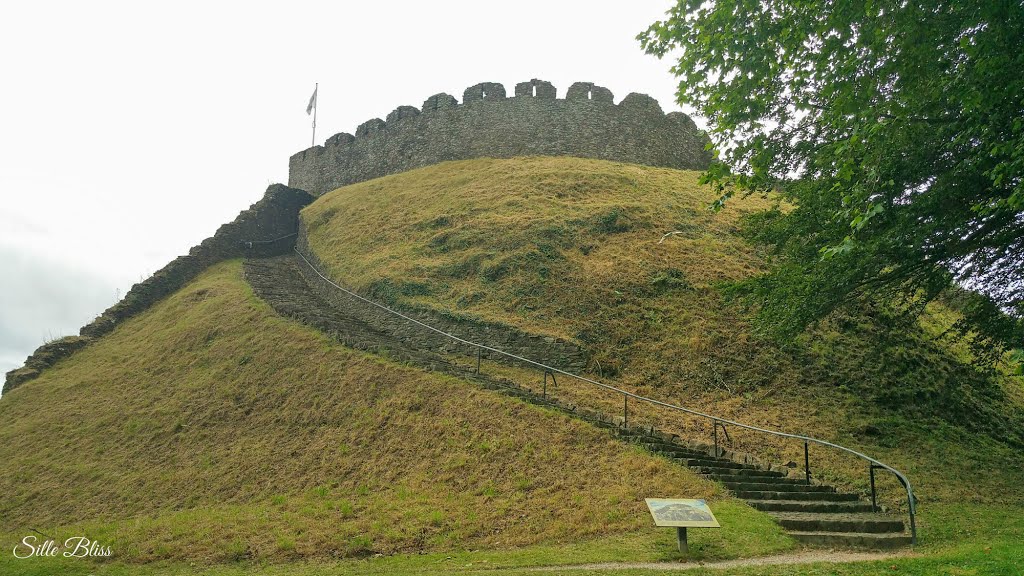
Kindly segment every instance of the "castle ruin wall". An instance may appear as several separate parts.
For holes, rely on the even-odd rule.
[[[360,125],[353,134],[341,133],[328,138],[323,146],[314,146],[290,157],[289,186],[319,195],[342,186],[447,161],[484,157],[503,158],[534,155],[584,157],[679,169],[706,169],[713,159],[706,147],[708,138],[687,115],[677,112],[665,114],[656,100],[644,94],[630,93],[617,105],[610,90],[584,81],[572,84],[563,99],[557,98],[557,89],[548,82],[536,79],[516,84],[513,97],[507,97],[503,84],[487,82],[466,88],[461,105],[454,97],[443,93],[429,97],[420,109],[410,106],[399,106],[383,120],[376,117]]]

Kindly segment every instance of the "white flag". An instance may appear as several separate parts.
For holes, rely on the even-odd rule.
[[[317,103],[317,96],[318,86],[314,91],[310,99],[306,109],[307,115],[310,115],[316,107]]]

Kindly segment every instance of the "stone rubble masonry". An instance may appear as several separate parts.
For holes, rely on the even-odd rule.
[[[244,211],[232,222],[222,225],[215,234],[190,250],[188,254],[177,258],[145,280],[133,286],[124,298],[80,330],[80,336],[70,336],[40,346],[27,360],[25,366],[7,373],[3,389],[5,394],[23,383],[36,377],[41,370],[70,355],[94,339],[111,331],[123,321],[145,310],[163,298],[177,291],[212,264],[233,258],[269,256],[291,252],[298,229],[298,212],[313,200],[312,196],[304,191],[276,184],[268,188],[263,198]]]
[[[442,162],[483,157],[506,158],[521,156],[573,156],[680,169],[706,169],[714,156],[704,147],[710,139],[682,112],[664,114],[658,102],[645,94],[631,93],[616,105],[609,89],[580,81],[569,87],[565,99],[556,99],[557,89],[548,82],[536,79],[515,85],[514,97],[507,97],[504,86],[497,83],[482,83],[465,89],[461,106],[454,97],[443,93],[428,97],[421,109],[402,105],[382,119],[374,118],[356,127],[355,134],[341,133],[328,138],[323,146],[314,146],[290,157],[289,184],[318,196],[342,186]]]
[[[69,356],[90,342],[90,338],[79,336],[67,336],[45,343],[36,349],[28,358],[23,367],[7,372],[2,392],[5,394],[21,384],[37,377],[43,369],[51,366],[59,360]]]
[[[526,333],[512,326],[425,308],[388,304],[392,309],[449,334],[562,370],[581,374],[587,367],[589,357],[586,352],[574,343],[555,337]],[[405,346],[415,350],[456,354],[474,357],[478,347],[460,343],[343,292],[334,287],[304,264],[300,269],[310,287],[323,299],[335,307],[343,309],[354,318],[402,341]],[[329,276],[325,267],[309,247],[304,225],[300,221],[297,248],[305,258],[325,276]],[[481,359],[534,368],[536,367],[487,350],[481,350]],[[373,300],[369,294],[359,293],[362,297]],[[332,279],[341,286],[346,285],[338,279]]]

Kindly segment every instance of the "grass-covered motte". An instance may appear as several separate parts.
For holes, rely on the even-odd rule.
[[[133,564],[170,559],[198,564],[322,559],[477,549],[503,550],[516,546],[598,541],[582,547],[593,557],[609,560],[620,550],[639,558],[658,559],[672,549],[668,532],[653,528],[642,498],[653,496],[706,497],[728,528],[694,535],[706,558],[747,556],[788,549],[793,542],[766,516],[729,497],[714,484],[663,459],[646,454],[581,421],[479,388],[463,381],[427,373],[342,347],[323,335],[278,315],[250,292],[237,261],[213,267],[182,290],[2,399],[0,412],[0,573],[40,569],[47,564],[10,557],[15,544],[35,530],[60,539],[83,535],[112,547],[115,562]]]
[[[302,211],[310,246],[336,280],[381,300],[511,324],[534,333],[555,335],[576,341],[593,351],[592,374],[650,396],[758,425],[810,434],[860,449],[904,470],[916,484],[923,509],[938,502],[1020,502],[1024,440],[1024,380],[1003,366],[991,374],[972,367],[969,349],[940,336],[958,317],[952,309],[934,303],[921,324],[895,325],[883,302],[866,303],[860,313],[834,316],[793,345],[781,346],[753,335],[747,312],[724,296],[728,284],[766,269],[760,250],[744,239],[744,218],[772,206],[772,200],[753,196],[716,215],[707,209],[716,193],[698,184],[698,173],[582,159],[535,158],[451,162],[341,188],[325,195]],[[868,479],[864,462],[812,447],[811,461],[816,477],[850,488],[868,490]],[[803,446],[732,429],[733,445],[780,462],[803,463]],[[710,424],[636,406],[631,418],[709,441]],[[622,401],[564,381],[555,394],[620,414]],[[879,478],[884,503],[902,507],[902,491],[889,476]],[[923,525],[923,538],[935,532]]]
[[[691,474],[622,444],[581,422],[448,378],[352,351],[275,313],[253,296],[234,262],[219,265],[168,299],[3,398],[0,411],[0,544],[9,551],[31,528],[59,537],[83,534],[110,544],[117,555],[110,562],[22,561],[0,553],[0,574],[229,575],[401,574],[488,570],[494,574],[526,574],[530,566],[676,560],[672,531],[652,528],[641,498],[653,495],[708,496],[724,528],[691,531],[697,559],[740,558],[789,550],[793,543],[768,519]],[[385,300],[512,324],[529,331],[574,339],[594,350],[594,375],[646,394],[749,422],[831,438],[888,461],[907,472],[921,496],[919,557],[834,566],[740,567],[724,574],[876,574],[882,571],[917,574],[1008,573],[1023,561],[1024,515],[1019,429],[1024,390],[1009,370],[990,375],[971,368],[969,349],[939,337],[957,315],[937,304],[919,325],[892,327],[881,302],[827,323],[786,349],[751,335],[745,312],[723,300],[721,284],[762,270],[758,251],[742,238],[742,216],[770,205],[759,198],[716,216],[704,210],[713,195],[696,184],[697,173],[566,158],[457,161],[356,185],[325,195],[303,213],[313,248],[336,279]],[[859,462],[811,449],[815,476],[848,487],[866,489],[866,470]],[[710,438],[710,426],[632,404],[631,422],[647,422],[694,437]],[[734,444],[771,459],[802,461],[802,448],[732,430]],[[618,413],[622,403],[561,379],[556,396]],[[540,383],[539,375],[487,363],[483,369]],[[879,478],[885,503],[899,505],[899,491],[890,478]],[[607,574],[650,573],[613,569]]]

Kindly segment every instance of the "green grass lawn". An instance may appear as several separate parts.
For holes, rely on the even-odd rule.
[[[457,573],[507,575],[537,574],[536,567],[556,568],[541,574],[665,574],[664,570],[638,569],[603,569],[599,571],[574,569],[572,565],[658,562],[667,564],[713,562],[722,557],[714,553],[719,535],[713,530],[691,530],[691,556],[685,558],[675,551],[674,532],[665,528],[634,534],[594,539],[574,544],[541,545],[505,550],[458,551],[335,561],[297,561],[285,563],[242,562],[200,567],[177,563],[155,563],[142,566],[72,560],[14,560],[7,556],[0,558],[0,573],[29,576],[54,574],[112,576],[170,576],[183,575],[228,576],[255,574],[270,576],[347,576],[363,574],[389,574],[400,575]],[[851,575],[902,574],[928,576],[937,575],[1020,575],[1024,566],[1024,508],[996,506],[956,507],[940,506],[923,513],[923,521],[931,527],[917,548],[902,552],[905,556],[865,562],[754,566],[689,570],[685,574],[771,575]],[[717,508],[716,513],[724,525],[720,533],[726,534],[735,520],[726,509]],[[780,551],[791,555],[794,550]]]

